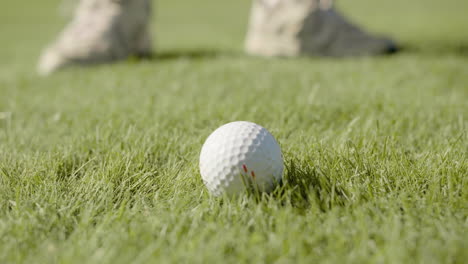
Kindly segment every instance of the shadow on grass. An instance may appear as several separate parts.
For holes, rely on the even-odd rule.
[[[286,165],[286,172],[280,188],[279,188],[272,194],[274,198],[289,204],[298,209],[306,209],[312,206],[318,206],[319,209],[324,212],[329,210],[337,206],[345,206],[349,201],[349,196],[347,190],[342,187],[329,176],[331,175],[326,175],[320,168],[305,161],[293,160],[289,160]]]
[[[404,45],[401,51],[405,53],[412,53],[426,55],[453,55],[461,57],[468,57],[468,43],[461,42],[457,43],[447,43],[440,41],[438,42],[434,42],[430,43],[426,46],[415,45],[413,44],[408,44]]]
[[[222,57],[230,57],[249,56],[242,52],[230,50],[204,49],[192,49],[188,50],[182,49],[175,49],[173,50],[157,51],[151,54],[147,54],[130,58],[131,61],[161,61],[184,60],[195,60],[212,59]],[[461,42],[457,43],[452,43],[454,42],[446,43],[441,41],[439,42],[433,42],[426,46],[422,46],[409,43],[402,43],[398,47],[397,51],[382,55],[388,58],[394,55],[409,53],[428,55],[453,55],[463,57],[468,57],[468,43]],[[324,57],[325,58],[330,58],[340,60],[340,58]],[[317,59],[314,57],[308,57],[312,60]]]
[[[201,49],[197,50],[170,50],[159,52],[155,52],[155,53],[139,57],[136,57],[133,59],[140,60],[169,61],[174,60],[179,60],[184,59],[191,60],[214,59],[212,58],[231,56],[235,56],[240,54],[233,51],[224,50],[206,49]]]

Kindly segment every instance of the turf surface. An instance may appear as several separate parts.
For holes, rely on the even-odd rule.
[[[250,1],[227,1],[204,0],[188,5],[186,1],[159,0],[154,21],[158,55],[153,60],[124,62],[85,69],[71,69],[47,78],[40,78],[33,73],[39,52],[55,35],[67,20],[57,16],[58,0],[49,1],[6,1],[0,9],[0,247],[0,263],[302,263],[468,263],[468,39],[467,2],[452,0],[384,1],[356,0],[337,3],[345,13],[371,30],[389,33],[405,45],[406,51],[391,57],[351,59],[302,58],[265,60],[242,55],[242,44]],[[267,127],[277,138],[283,149],[287,169],[283,186],[270,196],[257,197],[243,196],[233,200],[210,198],[198,174],[198,155],[204,140],[216,127],[233,120],[249,120]]]

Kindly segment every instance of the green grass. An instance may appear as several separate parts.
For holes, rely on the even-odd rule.
[[[468,22],[466,18],[467,1],[384,1],[358,0],[338,2],[344,12],[373,31],[389,33],[408,48],[405,52],[389,57],[350,59],[303,58],[269,60],[242,55],[242,45],[250,1],[197,1],[197,6],[188,5],[186,1],[158,1],[154,31],[160,56],[150,61],[130,61],[84,69],[71,69],[47,78],[39,78],[33,71],[41,49],[60,30],[65,20],[57,16],[58,0],[21,2],[7,1],[0,10],[0,191],[0,263],[292,263],[468,263],[468,255]],[[259,198],[244,196],[230,200],[210,197],[201,180],[198,170],[198,155],[205,138],[218,126],[234,120],[249,120],[267,127],[281,143],[286,163],[285,184],[276,194]]]

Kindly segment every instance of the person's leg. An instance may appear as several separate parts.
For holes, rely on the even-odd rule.
[[[350,56],[373,55],[396,52],[396,46],[392,41],[386,38],[370,35],[349,22],[335,10],[331,6],[331,0],[254,0],[245,46],[247,53],[262,56],[291,56],[306,55],[329,56]]]
[[[73,20],[67,25],[56,41],[46,48],[39,61],[38,70],[40,74],[48,74],[62,68],[72,65],[102,63],[116,60],[123,59],[129,56],[148,56],[151,52],[151,40],[149,31],[149,27],[151,11],[150,0],[80,0],[79,5],[75,12]]]
[[[254,0],[250,24],[246,41],[246,50],[248,54],[267,56],[325,55],[332,56],[371,55],[392,52],[396,50],[394,43],[387,39],[370,35],[351,24],[338,13],[330,7],[331,0]],[[41,74],[47,74],[70,65],[100,63],[123,59],[129,56],[148,56],[151,51],[151,40],[149,32],[150,14],[151,16],[150,0],[81,0],[72,21],[59,36],[57,40],[44,51],[39,61],[38,70]]]

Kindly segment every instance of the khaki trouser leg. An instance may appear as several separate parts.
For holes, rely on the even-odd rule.
[[[331,0],[254,0],[251,12],[250,21],[245,46],[247,53],[262,56],[289,56],[308,55],[331,56],[348,56],[373,55],[395,51],[395,44],[388,39],[371,35],[352,24],[332,8]]]
[[[75,12],[73,20],[69,23],[55,41],[45,49],[39,61],[38,70],[40,74],[48,74],[57,70],[71,65],[103,63],[123,59],[129,56],[145,56],[151,54],[151,39],[149,31],[149,27],[151,12],[150,0],[81,0]]]

